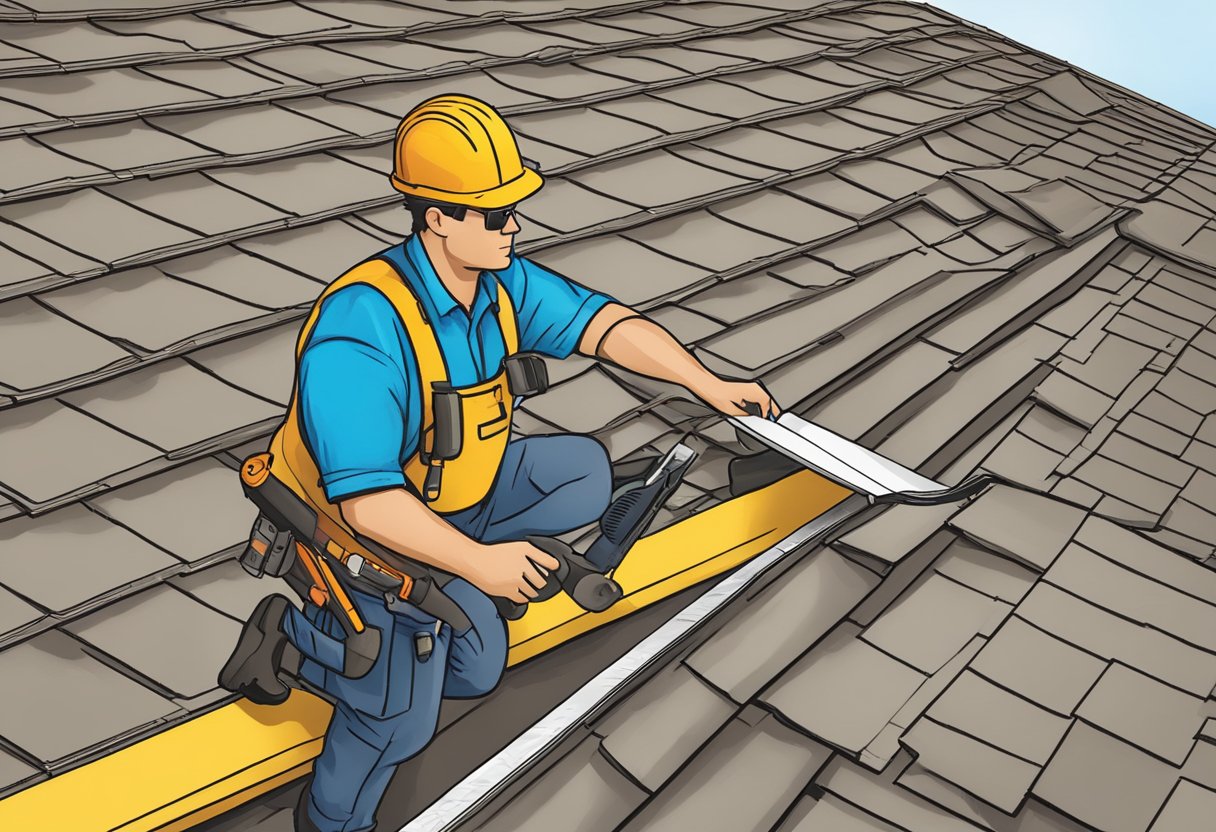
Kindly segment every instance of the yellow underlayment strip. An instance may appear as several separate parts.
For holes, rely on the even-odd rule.
[[[328,702],[295,689],[287,702],[277,707],[259,706],[243,699],[169,729],[91,763],[52,778],[0,801],[0,830],[62,830],[66,832],[140,832],[185,830],[307,773],[320,749],[332,709]],[[708,509],[639,540],[615,575],[625,592],[624,598],[605,613],[586,613],[563,595],[532,607],[521,620],[509,623],[510,645],[509,664],[516,664],[718,574],[724,573],[762,552],[852,493],[808,471],[799,471],[771,485]]]

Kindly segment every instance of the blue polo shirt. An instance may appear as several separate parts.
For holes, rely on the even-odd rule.
[[[302,436],[319,467],[321,485],[331,503],[351,495],[407,485],[402,468],[417,450],[422,416],[421,385],[416,356],[396,310],[383,294],[364,283],[339,289],[323,301],[299,363],[298,385]],[[451,384],[462,387],[484,381],[500,373],[506,345],[494,311],[498,277],[516,309],[520,349],[563,359],[574,352],[589,322],[614,297],[590,290],[527,259],[512,256],[507,268],[497,272],[481,271],[471,313],[464,310],[439,279],[417,234],[377,256],[389,259],[420,298],[438,340]]]

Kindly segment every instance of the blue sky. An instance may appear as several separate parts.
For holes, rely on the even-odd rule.
[[[931,0],[930,4],[1093,73],[1216,127],[1216,0]]]

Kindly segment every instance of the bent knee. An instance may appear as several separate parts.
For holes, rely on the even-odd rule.
[[[577,525],[583,525],[599,519],[607,508],[611,498],[612,488],[612,473],[611,460],[604,445],[590,436],[573,437],[580,440],[580,452],[585,460],[583,468],[587,473],[580,484],[582,486],[577,505],[586,509],[585,515]]]
[[[448,680],[444,688],[444,696],[451,698],[474,698],[487,695],[497,687],[502,678],[504,669],[503,662],[488,662],[484,661],[479,663],[474,667],[465,667],[459,675]]]

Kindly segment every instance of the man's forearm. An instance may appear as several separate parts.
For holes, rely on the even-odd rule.
[[[682,385],[695,393],[703,383],[715,377],[669,333],[655,322],[640,316],[626,318],[616,323],[605,334],[596,355],[633,372]]]
[[[405,488],[393,488],[340,501],[339,506],[344,520],[357,531],[392,551],[414,560],[433,565],[443,570],[468,579],[471,567],[484,545],[469,537],[436,514]]]

